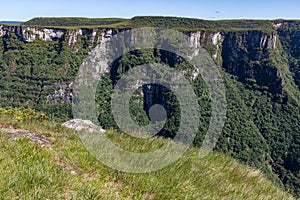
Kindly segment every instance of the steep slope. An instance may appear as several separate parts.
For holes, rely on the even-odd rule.
[[[281,23],[277,22],[279,27],[278,31],[279,37],[280,35],[280,40],[286,53],[288,58],[288,62],[292,73],[293,73],[293,77],[299,89],[300,87],[300,76],[299,59],[300,55],[299,50],[299,43],[300,35],[299,37],[300,29],[300,22],[290,21],[282,21]]]
[[[276,187],[262,175],[259,170],[245,166],[222,154],[213,153],[201,160],[198,156],[199,150],[195,148],[190,149],[175,163],[159,171],[145,174],[138,174],[122,173],[106,167],[96,160],[84,147],[76,132],[63,128],[58,124],[45,121],[41,114],[36,113],[31,110],[18,109],[0,110],[0,141],[0,173],[1,177],[0,184],[0,193],[3,199],[37,199],[41,198],[54,199],[271,199],[285,200],[293,198]],[[125,149],[137,150],[155,149],[171,141],[161,138],[156,138],[142,145],[143,141],[110,131],[105,135]],[[47,142],[41,145],[25,135],[12,134],[12,132],[21,132],[27,129],[31,133]],[[26,115],[26,119],[19,119],[20,115]]]

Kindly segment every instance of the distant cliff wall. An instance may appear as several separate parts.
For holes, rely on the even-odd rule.
[[[277,50],[279,46],[279,40],[276,32],[266,32],[253,30],[247,31],[196,31],[186,32],[189,38],[189,43],[195,47],[204,47],[212,57],[218,65],[231,74],[237,76],[240,81],[249,84],[258,89],[280,94],[284,94],[284,83],[281,70],[278,66],[278,60],[280,56]],[[0,26],[0,37],[5,38],[9,41],[11,34],[15,34],[20,40],[29,45],[37,40],[48,41],[56,41],[67,44],[69,49],[73,52],[78,52],[81,48],[85,48],[91,50],[103,41],[108,39],[119,31],[113,29],[97,28],[88,29],[88,28],[73,29],[55,28],[48,28],[21,26],[5,26]],[[55,89],[52,94],[48,94],[45,103],[68,103],[71,98],[72,94],[68,85],[72,85],[72,82],[62,83],[57,82],[53,86]],[[133,41],[135,36],[131,35]]]

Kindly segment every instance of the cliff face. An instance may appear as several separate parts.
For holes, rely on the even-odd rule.
[[[300,33],[299,29],[300,25],[299,22],[284,22],[286,23],[281,23],[277,25],[278,29],[278,34],[282,45],[285,51],[286,55],[288,59],[288,63],[290,67],[290,69],[293,74],[293,76],[294,80],[298,87],[299,90],[300,88],[300,64],[299,66],[300,60],[300,47],[299,49]]]
[[[238,77],[240,81],[253,85],[256,89],[265,90],[273,93],[284,94],[283,88],[282,73],[277,65],[276,60],[279,56],[276,50],[278,46],[278,37],[276,33],[265,33],[261,31],[235,32],[196,31],[185,33],[188,35],[190,44],[195,47],[204,47],[212,57],[218,65],[222,67],[226,71]],[[78,52],[82,48],[91,49],[99,44],[103,41],[110,38],[116,31],[112,29],[82,29],[72,30],[53,28],[41,28],[21,26],[0,26],[0,37],[9,39],[11,34],[15,34],[19,40],[29,44],[33,43],[37,40],[46,41],[56,41],[61,44],[66,43],[69,48],[74,52]],[[54,93],[47,96],[47,103],[68,103],[71,98],[72,93],[66,91],[66,87],[59,87],[53,86],[55,89]],[[56,83],[56,85],[64,85],[64,83]],[[70,81],[67,85],[72,84]],[[131,35],[133,40],[134,35]],[[56,99],[59,95],[60,97]]]
[[[223,43],[222,56],[223,61],[222,66],[226,71],[232,74],[237,76],[240,81],[249,83],[258,89],[266,90],[272,93],[276,93],[283,94],[283,84],[282,73],[279,66],[278,67],[278,62],[281,56],[278,52],[278,48],[277,39],[278,37],[276,33],[264,33],[260,31],[249,31],[243,33],[229,32],[225,34],[225,38]]]
[[[10,37],[10,34],[13,33],[22,41],[28,43],[32,43],[37,40],[48,41],[66,41],[70,47],[76,44],[84,36],[88,38],[88,46],[91,48],[100,43],[101,38],[105,37],[107,38],[111,36],[113,29],[88,29],[84,28],[75,30],[71,30],[56,28],[42,28],[22,26],[0,26],[0,37]],[[78,50],[77,48],[73,50]]]
[[[76,74],[75,73],[79,67],[82,61],[90,50],[97,45],[111,37],[113,29],[82,29],[72,30],[53,28],[43,28],[20,26],[0,26],[0,39],[1,43],[0,48],[0,58],[4,58],[0,62],[0,73],[2,78],[2,82],[13,81],[8,77],[12,74],[17,79],[25,85],[33,85],[29,92],[36,94],[23,101],[14,97],[12,92],[9,96],[5,91],[0,91],[0,98],[3,102],[10,102],[15,105],[22,104],[28,105],[37,103],[40,104],[59,105],[70,104],[72,100],[72,90],[73,80]],[[50,62],[58,66],[49,69],[49,77],[44,79],[42,77],[32,78],[35,76],[44,76],[38,73],[47,73]],[[11,66],[16,66],[22,64],[25,71],[21,72]],[[45,62],[40,61],[36,66],[37,60],[45,57]],[[22,51],[20,56],[18,49]],[[15,54],[12,58],[10,55]],[[41,70],[44,66],[46,68]],[[33,79],[32,82],[28,80]],[[8,87],[6,90],[10,90]],[[47,57],[49,57],[47,62]],[[36,82],[39,78],[40,80]]]
[[[239,80],[244,81],[249,80],[257,86],[274,93],[283,93],[281,72],[277,67],[275,62],[273,62],[276,57],[281,56],[276,54],[277,43],[278,37],[276,33],[265,33],[261,31],[235,32],[225,32],[198,31],[186,33],[190,39],[190,44],[196,47],[204,47],[211,55],[214,60],[228,72],[234,75],[238,76]],[[72,51],[79,51],[77,50],[83,46],[75,45],[79,43],[91,49],[101,42],[104,38],[108,38],[116,32],[111,29],[82,29],[72,30],[53,28],[40,28],[20,26],[0,26],[0,37],[9,37],[12,32],[21,40],[27,43],[32,43],[38,39],[44,41],[54,41],[67,42]]]
[[[7,36],[8,36],[12,33],[15,33],[19,38],[19,39],[24,41],[25,42],[33,42],[37,39],[40,39],[44,41],[49,41],[62,39],[62,38],[67,31],[64,29],[57,29],[37,28],[33,27],[11,26],[0,26],[0,37]]]

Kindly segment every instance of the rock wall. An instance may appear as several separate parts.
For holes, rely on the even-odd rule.
[[[283,86],[282,73],[277,65],[276,59],[281,56],[276,51],[279,41],[276,33],[268,33],[261,31],[250,30],[245,32],[237,31],[228,32],[216,31],[199,31],[187,32],[189,39],[189,44],[196,48],[204,47],[212,57],[218,65],[228,72],[238,77],[240,81],[253,84],[256,88],[269,91],[269,92],[283,94]],[[84,45],[91,50],[102,42],[109,40],[111,36],[118,32],[112,29],[97,28],[91,29],[84,28],[71,30],[60,28],[45,28],[22,26],[0,26],[0,37],[10,37],[11,33],[15,33],[19,39],[29,44],[32,43],[38,39],[44,41],[54,41],[59,40],[67,43],[72,51],[77,52]],[[45,103],[58,104],[69,103],[72,97],[69,86],[71,83],[58,83],[52,87],[56,88],[53,94],[48,95]],[[95,69],[95,74],[104,73],[109,73],[109,71],[100,69]],[[130,36],[131,40],[136,41],[134,30]],[[151,94],[156,92],[148,91]],[[196,55],[200,51],[195,51]]]
[[[276,33],[265,33],[261,31],[250,31],[241,33],[233,32],[229,32],[224,34],[224,40],[222,46],[222,65],[223,69],[232,74],[237,76],[240,81],[245,82],[250,82],[258,88],[274,93],[283,93],[283,82],[282,73],[280,69],[279,62],[281,55],[277,52],[278,44],[278,37]]]
[[[93,47],[94,44],[99,44],[102,36],[106,37],[110,37],[112,33],[112,29],[102,29],[98,28],[94,29],[80,28],[82,29],[71,30],[60,28],[43,28],[23,26],[10,26],[0,25],[0,38],[5,36],[9,37],[11,33],[15,33],[19,38],[21,40],[25,42],[31,43],[38,39],[45,41],[62,40],[66,40],[70,46],[73,45],[80,40],[81,36],[88,36],[89,40],[90,47]]]

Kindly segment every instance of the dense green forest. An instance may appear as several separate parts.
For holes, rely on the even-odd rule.
[[[32,26],[99,26],[106,25],[104,26],[121,23],[127,21],[127,20],[119,18],[73,18],[64,17],[66,18],[35,18],[23,23],[23,25]]]
[[[1,85],[1,107],[10,106],[15,107],[26,106],[24,107],[30,106],[38,110],[42,110],[50,116],[57,119],[65,120],[71,118],[71,99],[59,99],[55,102],[47,103],[46,96],[52,93],[55,89],[53,86],[54,83],[62,83],[69,82],[75,78],[77,71],[88,51],[87,49],[82,49],[76,53],[72,52],[66,43],[54,41],[43,41],[39,40],[31,44],[26,44],[18,39],[18,38],[15,34],[11,34],[9,38],[3,37],[0,49],[2,53],[0,57]],[[64,105],[61,103],[67,103]]]
[[[264,20],[221,20],[217,21],[196,19],[191,18],[173,17],[167,17],[145,16],[138,16],[130,19],[110,18],[71,18],[66,17],[62,18],[34,18],[28,21],[23,23],[23,25],[30,26],[53,27],[94,27],[122,28],[154,27],[172,28],[176,29],[185,30],[249,30],[253,29],[257,30],[259,29],[267,31],[268,30],[274,30],[274,27],[272,25],[272,21]]]
[[[225,82],[228,107],[227,112],[227,119],[221,136],[214,150],[223,152],[244,163],[258,168],[265,173],[268,178],[295,195],[300,196],[300,101],[299,96],[300,80],[299,49],[300,27],[297,22],[287,22],[276,30],[271,21],[255,21],[251,20],[237,21],[206,21],[197,19],[150,17],[135,17],[130,20],[114,19],[67,19],[37,18],[29,21],[24,25],[41,26],[114,26],[119,23],[121,28],[126,27],[156,26],[180,29],[184,31],[188,29],[203,30],[223,30],[224,39],[219,57],[222,61],[221,72]],[[58,121],[63,121],[72,118],[71,97],[72,88],[70,84],[75,79],[78,69],[92,47],[89,43],[90,35],[79,35],[75,44],[69,45],[68,40],[68,32],[60,39],[45,41],[38,39],[31,43],[22,40],[19,35],[12,32],[0,38],[0,107],[27,107],[42,111],[51,119]],[[163,51],[155,49],[146,49],[125,54],[114,62],[111,73],[103,75],[102,81],[98,85],[96,96],[99,123],[106,129],[112,128],[119,130],[111,113],[110,99],[114,84],[120,76],[133,67],[145,63],[165,63],[178,70],[186,69],[190,66],[185,62]],[[168,118],[166,125],[159,135],[172,138],[176,132],[178,123],[180,119],[178,104],[171,91],[161,87],[156,87],[158,96],[154,96],[154,102],[165,106]],[[193,145],[199,148],[208,127],[210,115],[210,98],[204,81],[199,77],[189,82],[194,86],[201,110],[199,130]],[[145,124],[149,122],[148,112],[149,106],[145,106],[143,102],[147,96],[137,95],[142,93],[146,94],[145,88],[140,88],[131,100],[131,115],[138,124]],[[248,38],[261,37],[265,34],[278,36],[275,49],[253,45],[254,41],[250,41],[243,46],[237,46],[239,53],[237,58],[231,53],[233,44],[240,37]],[[214,47],[207,44],[206,51],[213,53]],[[254,72],[251,77],[241,69]]]

